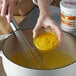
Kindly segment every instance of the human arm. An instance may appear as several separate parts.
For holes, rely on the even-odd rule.
[[[39,31],[41,27],[48,28],[48,27],[53,30],[55,31],[58,36],[60,45],[62,41],[62,33],[59,27],[58,26],[58,25],[51,17],[50,7],[49,0],[37,0],[37,4],[39,8],[40,11],[38,21],[37,19],[37,23],[34,29],[33,30],[33,37],[36,37],[37,36]]]

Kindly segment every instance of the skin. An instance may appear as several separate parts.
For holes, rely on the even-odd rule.
[[[43,27],[46,29],[47,28],[49,28],[55,31],[58,36],[59,40],[59,46],[62,42],[62,33],[59,27],[58,28],[58,24],[51,18],[50,9],[49,10],[50,7],[49,0],[37,0],[37,1],[39,8],[40,12],[39,17],[37,21],[37,23],[34,29],[33,30],[33,37],[36,37],[38,33],[40,28]]]
[[[44,27],[45,29],[49,27],[51,29],[55,31],[58,36],[59,40],[59,44],[60,42],[59,46],[61,44],[62,40],[62,33],[59,27],[58,26],[58,25],[51,17],[50,11],[49,6],[50,8],[49,0],[37,0],[38,5],[40,12],[39,17],[37,21],[37,23],[33,30],[33,37],[36,37],[41,27]],[[0,0],[0,14],[2,17],[6,15],[6,11],[7,11],[8,17],[8,22],[10,23],[11,22],[11,18],[14,4],[14,0]],[[7,10],[8,7],[8,11]],[[8,6],[8,5],[9,5],[10,6]]]
[[[0,0],[0,14],[3,18],[6,14],[7,13],[8,15],[8,22],[11,22],[12,13],[14,4],[14,0]],[[8,11],[7,10],[8,8]],[[6,11],[7,11],[7,12],[6,12]]]

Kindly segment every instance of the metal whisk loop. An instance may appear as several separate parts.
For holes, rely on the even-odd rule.
[[[34,49],[27,40],[23,33],[20,29],[14,18],[12,16],[12,20],[10,24],[13,30],[14,31],[17,38],[19,42],[22,49],[21,51],[24,57],[25,61],[25,62],[27,65],[28,67],[28,64],[32,66],[30,67],[34,67],[34,63],[36,67],[41,67],[42,66],[44,61],[43,60],[43,59],[37,51],[37,50]],[[8,17],[7,15],[6,18]]]

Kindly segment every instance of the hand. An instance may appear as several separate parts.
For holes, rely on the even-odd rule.
[[[0,0],[0,14],[2,17],[6,15],[6,11],[8,15],[8,22],[11,22],[11,18],[13,9],[14,4],[14,0]],[[7,10],[8,8],[8,12]]]
[[[59,46],[61,44],[62,40],[62,33],[56,22],[52,19],[51,18],[50,16],[45,15],[43,16],[39,16],[37,23],[34,29],[33,30],[33,37],[36,37],[37,36],[39,31],[41,27],[42,27],[46,28],[44,29],[49,28],[55,31],[55,32],[58,36],[59,40]]]

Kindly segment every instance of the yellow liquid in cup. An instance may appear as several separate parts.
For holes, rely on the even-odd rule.
[[[46,31],[45,33],[41,33],[38,37],[34,38],[34,43],[37,48],[42,51],[46,51],[50,50],[51,51],[57,47],[58,47],[58,39],[57,35],[53,32],[49,32],[47,33]]]
[[[21,52],[18,52],[12,56],[11,56],[10,60],[14,61],[13,62],[22,66],[32,68],[33,65],[33,68],[38,69],[49,69],[56,68],[63,67],[73,62],[74,61],[76,60],[72,57],[64,53],[59,50],[55,50],[51,52],[52,51],[50,51],[46,53],[44,52],[40,52],[41,56],[43,57],[45,61],[45,65],[41,66],[42,67],[38,67],[34,66],[37,64],[31,65],[29,64],[31,63],[26,64],[26,63]],[[32,63],[34,63],[33,61]]]

